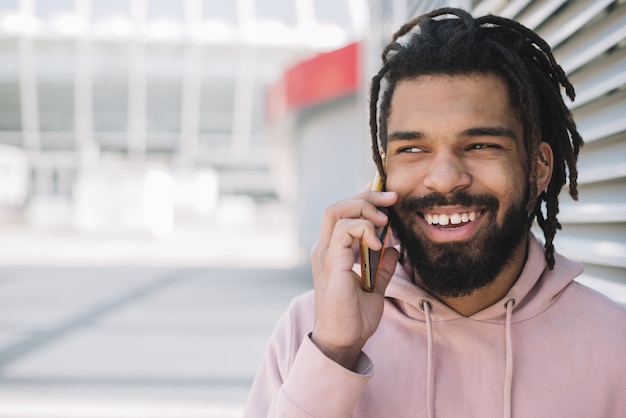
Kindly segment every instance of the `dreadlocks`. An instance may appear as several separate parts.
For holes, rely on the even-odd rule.
[[[577,130],[571,114],[561,95],[561,85],[571,100],[575,97],[574,89],[561,67],[557,64],[548,44],[534,32],[515,21],[492,15],[476,18],[462,10],[453,8],[442,8],[416,18],[402,26],[394,35],[392,41],[382,53],[383,67],[372,79],[370,103],[370,127],[374,160],[382,179],[386,177],[380,150],[387,148],[387,124],[390,113],[390,105],[396,83],[401,80],[415,78],[422,75],[442,74],[451,75],[477,73],[498,75],[507,82],[512,105],[517,111],[524,127],[524,141],[527,154],[530,192],[527,207],[530,214],[529,223],[536,218],[545,238],[545,257],[550,269],[554,266],[554,236],[561,227],[557,219],[559,193],[569,178],[569,194],[577,201],[577,157],[583,141]],[[542,140],[550,144],[554,154],[553,175],[547,188],[537,196],[536,168],[542,158],[538,148]],[[380,99],[380,116],[378,103],[383,81],[387,84]],[[453,15],[457,18],[432,19],[444,15]],[[408,34],[409,39],[404,43],[398,40]],[[545,215],[541,209],[545,201]]]

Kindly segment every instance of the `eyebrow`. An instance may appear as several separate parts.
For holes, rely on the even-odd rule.
[[[474,137],[485,136],[504,137],[516,140],[517,138],[513,130],[505,127],[495,126],[481,126],[467,129],[461,132],[461,137]],[[426,135],[419,131],[396,131],[387,136],[388,142],[399,140],[418,140],[425,139]]]
[[[490,136],[507,137],[511,139],[516,140],[517,138],[514,131],[509,128],[497,126],[486,126],[484,127],[478,127],[470,128],[462,132],[462,136],[472,137],[477,136]]]
[[[388,143],[395,140],[410,140],[421,139],[426,138],[424,134],[418,131],[396,131],[387,136]]]

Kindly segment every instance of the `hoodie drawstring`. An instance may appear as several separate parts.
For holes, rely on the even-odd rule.
[[[516,302],[516,298],[509,298],[505,304],[506,311],[505,330],[505,348],[506,352],[505,371],[503,390],[503,418],[511,418],[512,410],[512,388],[513,366],[513,357],[512,336],[511,329],[513,308]],[[432,320],[431,316],[432,302],[428,299],[422,299],[419,304],[425,315],[427,334],[427,358],[428,362],[427,369],[427,381],[426,394],[427,418],[434,418],[434,364],[433,341]]]
[[[433,342],[432,321],[431,316],[432,302],[427,299],[422,299],[420,302],[420,306],[425,313],[427,332],[427,358],[428,362],[427,371],[427,385],[426,390],[427,418],[434,418],[433,410],[434,408],[434,373]]]
[[[514,306],[516,302],[516,298],[509,298],[505,304],[506,312],[505,335],[506,355],[503,400],[503,418],[511,418],[512,400],[512,388],[513,366],[513,354],[511,330],[512,312]]]

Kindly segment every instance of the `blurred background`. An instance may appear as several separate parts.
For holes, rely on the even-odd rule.
[[[577,89],[577,99],[571,106],[585,142],[579,162],[580,203],[563,194],[556,250],[587,265],[581,281],[626,305],[626,3],[622,0],[485,0],[481,1],[343,0],[0,0],[0,417],[238,417],[272,327],[293,296],[311,288],[307,256],[317,236],[323,207],[364,187],[373,175],[367,125],[368,84],[379,65],[379,54],[395,29],[410,18],[440,6],[460,6],[478,15],[492,12],[517,19],[546,38]]]

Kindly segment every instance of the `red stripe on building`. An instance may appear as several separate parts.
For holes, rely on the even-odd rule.
[[[293,111],[339,98],[356,92],[360,86],[359,43],[354,43],[340,49],[318,55],[310,59],[299,63],[287,70],[278,82],[272,86],[269,93],[268,114],[270,120],[275,120]]]

